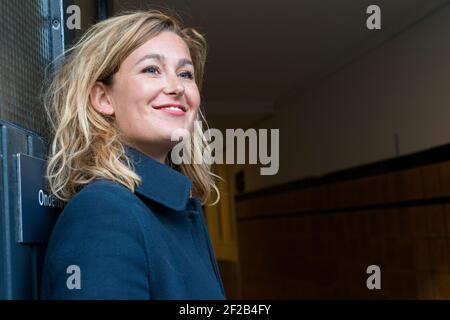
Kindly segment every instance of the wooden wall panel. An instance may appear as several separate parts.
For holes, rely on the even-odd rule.
[[[237,201],[239,251],[243,298],[260,299],[450,299],[450,199],[450,161],[426,166],[311,187],[294,189],[280,194],[275,193]],[[368,290],[366,286],[366,267],[373,264],[381,266],[382,290]]]

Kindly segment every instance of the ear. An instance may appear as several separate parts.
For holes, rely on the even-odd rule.
[[[89,96],[91,104],[96,110],[102,114],[110,116],[114,115],[114,110],[112,102],[108,93],[107,88],[105,84],[99,81],[97,81],[92,88]]]

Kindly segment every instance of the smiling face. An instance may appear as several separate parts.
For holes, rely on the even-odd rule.
[[[178,143],[170,140],[174,130],[181,128],[186,129],[192,132],[199,108],[200,102],[199,90],[195,81],[194,69],[188,47],[182,38],[170,31],[164,31],[149,40],[130,54],[122,63],[118,71],[114,76],[112,85],[106,85],[97,81],[90,94],[91,103],[97,111],[114,117],[116,124],[126,143],[157,160],[163,163],[171,148]]]

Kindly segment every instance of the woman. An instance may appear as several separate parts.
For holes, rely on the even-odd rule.
[[[93,25],[71,50],[48,90],[46,107],[52,120],[54,136],[47,169],[47,176],[52,193],[67,203],[55,226],[49,241],[43,270],[41,297],[45,299],[224,299],[225,295],[220,275],[205,223],[201,206],[206,203],[213,189],[220,196],[206,161],[201,164],[173,164],[169,153],[177,143],[170,138],[175,129],[188,130],[192,150],[199,153],[207,144],[201,130],[194,130],[194,126],[201,126],[197,121],[201,115],[199,94],[206,56],[206,44],[204,38],[192,28],[183,29],[177,20],[158,11],[128,12]]]

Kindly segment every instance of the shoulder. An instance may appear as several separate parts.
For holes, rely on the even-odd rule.
[[[95,180],[82,189],[67,203],[59,217],[51,235],[50,243],[55,242],[68,244],[75,241],[79,242],[86,238],[93,240],[103,234],[115,231],[114,235],[123,235],[125,230],[130,234],[139,235],[141,229],[136,216],[136,212],[139,208],[134,194],[124,186],[114,182],[106,180]],[[57,239],[65,241],[54,241]]]
[[[131,292],[137,292],[137,297],[145,296],[147,267],[146,246],[141,225],[136,217],[137,206],[134,194],[125,187],[116,183],[104,180],[96,180],[83,188],[69,201],[57,221],[48,243],[43,273],[43,296],[48,297],[76,297],[80,298],[91,297],[127,296]],[[84,291],[68,291],[65,283],[67,266],[78,265],[83,275]]]
[[[64,209],[64,211],[70,210],[74,207],[78,208],[83,207],[89,208],[99,206],[97,205],[120,207],[129,205],[130,202],[136,201],[132,192],[124,186],[118,183],[111,181],[102,179],[100,180],[95,180],[84,187],[76,194],[73,197],[68,203]]]
[[[148,210],[149,208],[143,207],[141,202],[137,196],[126,187],[113,181],[103,179],[99,179],[90,183],[81,189],[78,193],[74,195],[64,208],[59,218],[61,220],[72,218],[77,219],[90,218],[90,219],[110,217],[116,215],[129,219],[136,218],[139,212]]]
[[[110,226],[115,225],[116,228],[127,228],[135,229],[139,228],[135,216],[135,212],[138,208],[136,196],[126,187],[112,181],[103,180],[96,180],[87,185],[83,188],[67,203],[59,217],[53,233],[60,233],[64,230],[70,229],[73,231],[79,228],[84,228],[81,230],[89,230],[89,228],[96,228],[106,223]]]

